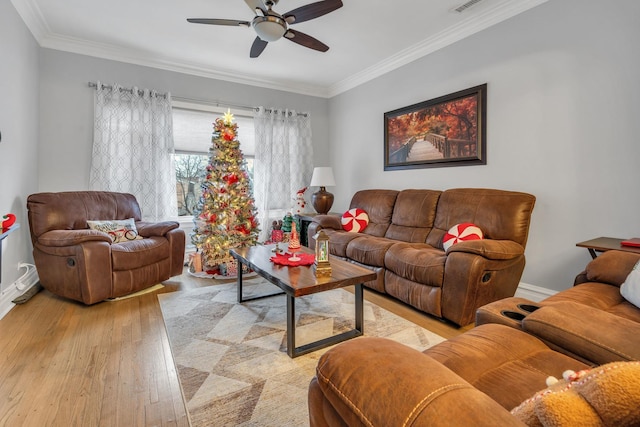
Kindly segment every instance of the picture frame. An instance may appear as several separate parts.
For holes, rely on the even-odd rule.
[[[384,171],[421,168],[478,165],[486,165],[486,111],[487,83],[384,113]]]

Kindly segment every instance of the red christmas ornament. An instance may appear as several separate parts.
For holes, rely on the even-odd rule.
[[[235,133],[230,129],[225,129],[225,130],[222,135],[224,140],[228,141],[232,141],[235,137]]]

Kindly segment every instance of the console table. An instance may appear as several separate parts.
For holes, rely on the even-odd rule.
[[[321,214],[315,213],[303,213],[294,215],[300,220],[301,230],[299,230],[300,238],[301,245],[308,247],[308,242],[309,242],[307,230],[314,217]],[[342,214],[329,212],[327,215],[341,216]]]
[[[640,254],[640,247],[626,246],[621,244],[625,239],[606,237],[599,237],[575,244],[577,245],[575,246],[587,248],[591,256],[595,259],[597,256],[597,252],[603,252],[611,250],[618,250]]]
[[[5,230],[0,230],[0,283],[1,283],[2,261],[2,241],[11,233],[16,230],[20,227],[20,223],[14,223],[12,226]]]

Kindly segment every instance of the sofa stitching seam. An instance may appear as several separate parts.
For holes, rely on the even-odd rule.
[[[322,374],[322,373],[318,371],[317,374],[320,377],[337,393],[345,400],[348,404],[361,418],[369,426],[373,427],[373,424],[364,414],[342,391],[338,389],[338,387],[334,385],[330,379]]]
[[[409,414],[405,419],[401,426],[407,426],[409,421],[418,410],[418,409],[423,407],[425,401],[432,397],[432,396],[436,394],[440,394],[443,390],[444,391],[456,388],[462,388],[468,385],[461,383],[453,383],[455,384],[450,384],[439,388],[433,391],[424,397],[421,401],[417,403]]]

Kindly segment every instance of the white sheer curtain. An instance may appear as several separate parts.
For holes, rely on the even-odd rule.
[[[311,133],[311,119],[309,113],[298,114],[295,110],[282,110],[259,107],[254,118],[256,139],[256,148],[254,172],[254,194],[261,228],[260,241],[266,240],[273,219],[280,219],[293,208],[296,192],[309,184],[313,170],[313,151]]]
[[[171,101],[170,94],[159,94],[152,90],[133,88],[123,88],[116,84],[109,86],[97,82],[95,96],[93,151],[90,176],[90,189],[95,190],[125,192],[133,194],[139,202],[144,220],[161,221],[177,216],[176,181],[173,161],[174,145],[173,141]]]

